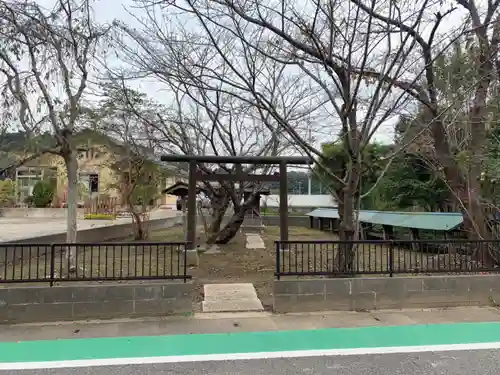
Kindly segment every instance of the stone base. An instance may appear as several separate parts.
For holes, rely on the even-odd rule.
[[[251,249],[249,250],[256,249],[265,249],[265,243],[264,243],[260,234],[252,233],[246,233],[246,249]]]
[[[187,266],[194,266],[198,267],[199,263],[199,255],[197,250],[186,250],[186,258]]]
[[[262,304],[259,299],[254,299],[250,300],[241,300],[219,301],[202,301],[202,312],[239,312],[258,311],[256,312],[264,311]]]
[[[240,228],[240,232],[251,233],[256,233],[261,234],[264,232],[265,228],[265,226],[263,225],[242,225]]]
[[[212,245],[210,246],[205,248],[204,254],[220,254],[221,252],[218,246],[216,245]]]
[[[244,311],[264,311],[262,304],[257,295],[253,284],[247,283],[236,283],[234,284],[204,284],[204,300],[202,303],[202,308],[203,312],[221,312]]]

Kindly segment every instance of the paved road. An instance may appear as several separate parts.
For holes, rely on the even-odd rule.
[[[423,375],[440,374],[469,375],[475,373],[483,375],[500,373],[500,323],[496,322],[480,323],[430,324],[402,326],[379,326],[351,328],[333,328],[309,330],[170,335],[156,336],[135,336],[0,342],[0,369],[12,375],[141,375],[171,374],[240,375],[329,375],[380,374]]]
[[[9,371],[10,375],[157,375],[161,374],[182,375],[327,375],[438,375],[468,375],[476,373],[483,375],[498,375],[500,371],[500,350],[478,350],[474,351],[452,351],[428,353],[385,354],[377,355],[312,357],[308,358],[263,359],[256,360],[197,362],[193,363],[137,365],[35,370]]]

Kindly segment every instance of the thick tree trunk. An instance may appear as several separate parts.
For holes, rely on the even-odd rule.
[[[353,266],[354,262],[354,252],[355,246],[352,241],[355,239],[355,209],[357,206],[355,196],[355,186],[348,184],[344,188],[341,194],[343,200],[342,204],[339,204],[339,215],[340,219],[339,228],[339,240],[342,241],[339,245],[335,255],[333,268],[335,273],[344,274],[351,274],[354,270]]]
[[[208,232],[211,235],[219,234],[221,225],[225,214],[227,212],[229,197],[226,195],[222,197],[216,196],[211,199],[212,210],[211,215],[211,221]]]
[[[212,211],[211,222],[208,231],[208,235],[207,244],[212,245],[216,243],[218,238],[221,231],[221,225],[228,208],[229,198],[228,194],[223,196],[219,196],[213,197],[211,201],[212,205]]]
[[[220,209],[216,211],[218,216],[214,218],[210,225],[208,232],[209,236],[207,240],[207,244],[211,245],[217,242],[217,237],[218,239],[220,232],[221,234],[221,229],[220,229],[222,221],[225,215],[226,209],[222,209],[221,211]]]
[[[142,240],[146,239],[146,233],[147,233],[144,229],[143,221],[140,213],[135,212],[133,208],[132,208],[131,212],[133,220],[134,232],[134,239],[137,240]]]
[[[356,157],[354,152],[352,156],[352,161],[348,171],[348,177],[344,186],[338,193],[339,198],[338,211],[340,220],[339,227],[339,240],[342,241],[339,245],[334,260],[333,271],[342,275],[347,275],[355,273],[354,264],[356,244],[353,243],[356,237],[356,210],[358,209],[360,196],[359,191],[361,166]]]
[[[217,244],[227,244],[238,232],[244,220],[245,216],[245,210],[241,208],[235,211],[230,220],[219,233],[215,242]]]
[[[67,228],[66,243],[76,243],[77,239],[77,224],[78,202],[78,166],[76,154],[69,149],[63,157],[67,171],[68,186],[67,205]],[[74,272],[76,270],[75,255],[75,248],[70,246],[67,247],[66,252],[67,264],[70,272]]]
[[[483,168],[487,134],[486,124],[488,119],[487,102],[488,93],[493,77],[493,61],[497,51],[493,50],[487,40],[485,29],[477,27],[475,32],[478,38],[480,50],[476,61],[478,77],[475,93],[469,113],[469,121],[471,129],[468,151],[470,152],[468,175],[464,176],[450,149],[445,128],[440,116],[435,95],[430,99],[434,105],[430,111],[433,117],[431,121],[431,130],[437,157],[442,166],[447,181],[464,216],[464,226],[470,239],[488,239],[492,237],[488,227],[487,217],[482,206],[481,199],[480,175]],[[482,245],[476,255],[483,265],[491,266],[497,262],[490,249]],[[496,25],[493,35],[500,30],[500,25]]]

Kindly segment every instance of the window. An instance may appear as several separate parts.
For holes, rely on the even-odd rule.
[[[89,187],[90,193],[97,193],[99,190],[99,176],[96,174],[90,174],[89,177]]]

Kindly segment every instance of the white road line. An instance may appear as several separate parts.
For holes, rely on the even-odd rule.
[[[210,361],[227,361],[261,359],[292,358],[307,357],[332,356],[366,355],[373,354],[386,354],[453,351],[500,349],[500,342],[485,343],[457,344],[446,345],[412,346],[367,348],[337,349],[287,351],[244,353],[211,354],[205,355],[164,356],[154,357],[120,358],[74,360],[39,362],[24,362],[0,363],[0,370],[19,370],[42,369],[69,368],[85,367],[108,366],[139,365],[169,363],[203,362]]]

